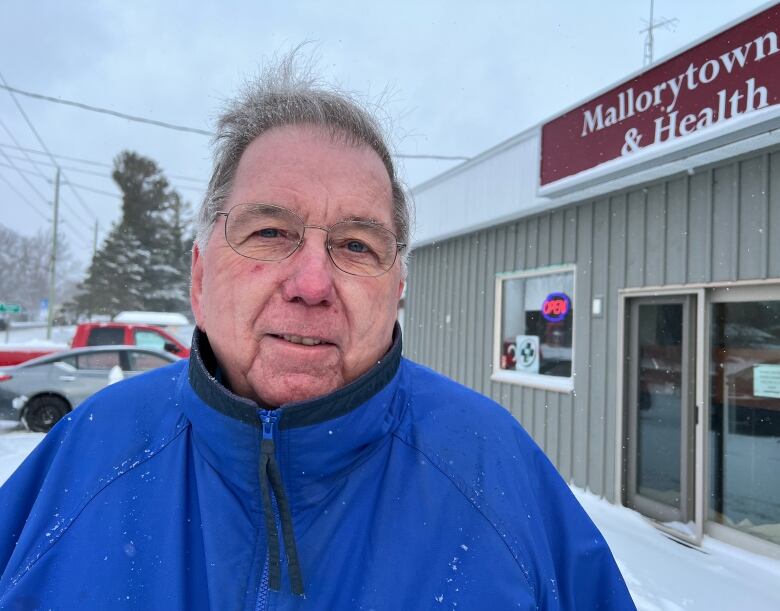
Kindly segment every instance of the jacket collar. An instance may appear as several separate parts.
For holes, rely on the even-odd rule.
[[[332,485],[397,426],[405,401],[398,395],[402,346],[400,327],[395,325],[392,347],[375,366],[351,383],[325,396],[306,401],[283,405],[275,410],[279,415],[279,430],[276,435],[276,450],[283,477],[294,511],[324,496]],[[257,410],[270,408],[235,394],[218,380],[217,362],[205,334],[197,328],[193,338],[188,371],[189,385],[194,392],[189,400],[184,400],[184,410],[192,425],[195,440],[213,467],[245,492],[257,492],[257,465],[261,434]]]
[[[402,350],[400,326],[396,323],[391,347],[382,359],[371,369],[349,384],[327,395],[310,400],[286,404],[279,407],[280,419],[280,430],[314,425],[345,415],[373,396],[393,378],[399,366]],[[189,379],[193,388],[203,401],[223,414],[259,428],[257,409],[269,410],[273,408],[235,394],[218,380],[218,365],[206,334],[196,327],[193,337],[189,365]]]

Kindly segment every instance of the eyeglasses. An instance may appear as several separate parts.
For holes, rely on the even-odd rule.
[[[334,266],[346,273],[358,276],[378,276],[388,271],[393,266],[399,251],[407,245],[398,241],[395,234],[377,223],[359,220],[341,221],[330,226],[308,225],[295,213],[283,207],[261,203],[246,203],[236,205],[228,212],[218,211],[215,216],[225,216],[225,238],[228,245],[239,255],[261,261],[281,261],[291,256],[303,243],[305,229],[320,229],[327,233],[326,249]]]

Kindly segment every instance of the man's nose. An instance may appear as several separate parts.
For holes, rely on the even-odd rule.
[[[315,229],[306,229],[304,241],[287,262],[289,273],[282,286],[282,295],[286,301],[300,301],[308,305],[328,305],[334,302],[334,275],[336,271],[327,251],[326,245],[327,233]]]

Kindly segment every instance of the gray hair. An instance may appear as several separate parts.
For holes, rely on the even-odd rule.
[[[398,178],[385,136],[379,122],[369,110],[352,95],[324,83],[314,74],[311,61],[302,66],[296,60],[296,53],[300,47],[265,68],[257,79],[246,83],[237,96],[228,102],[224,111],[218,119],[216,132],[213,139],[214,153],[213,172],[197,218],[197,244],[203,249],[209,239],[215,220],[215,213],[220,211],[222,201],[230,195],[238,164],[244,152],[251,142],[271,129],[285,126],[309,124],[326,128],[333,138],[340,138],[351,146],[368,146],[379,156],[388,174],[392,189],[393,221],[399,242],[409,245],[411,221],[410,204],[403,186]],[[406,269],[407,246],[401,252],[402,270]]]

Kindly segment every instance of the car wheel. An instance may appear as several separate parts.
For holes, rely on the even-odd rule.
[[[68,403],[59,397],[53,396],[40,396],[33,398],[28,402],[23,420],[28,429],[35,432],[48,432],[69,410]]]

